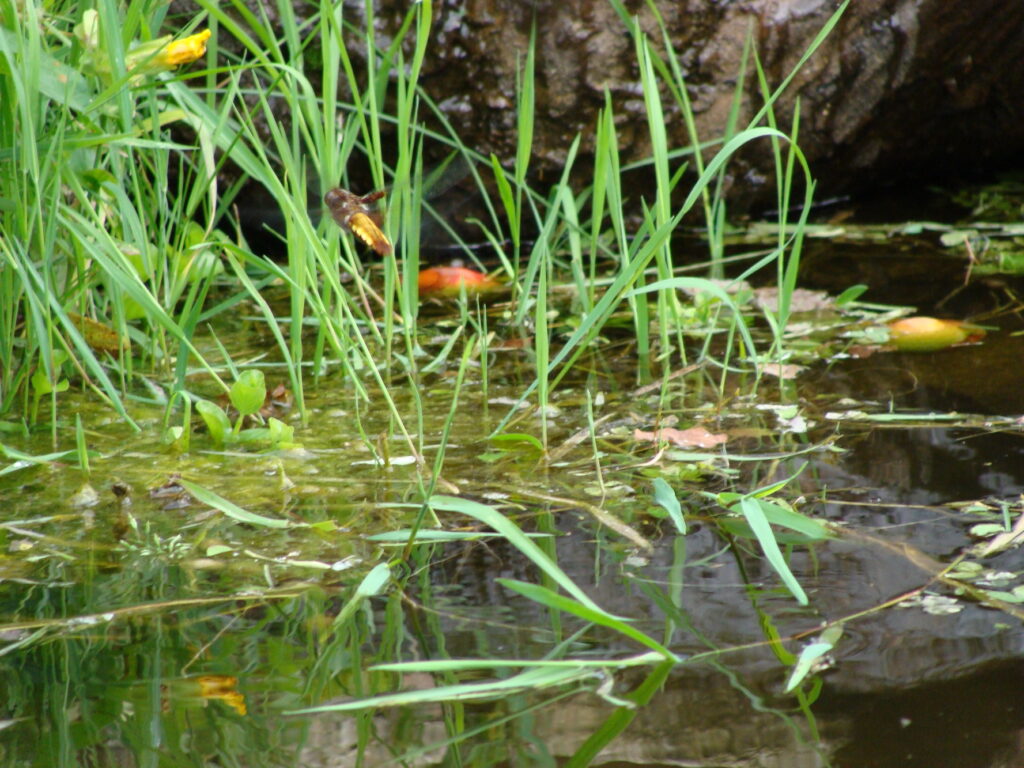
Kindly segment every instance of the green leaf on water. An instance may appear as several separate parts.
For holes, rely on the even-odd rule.
[[[815,642],[804,647],[787,681],[784,692],[789,693],[797,687],[812,670],[814,665],[819,659],[832,650],[833,646],[829,643]]]
[[[544,447],[540,440],[536,437],[527,433],[505,433],[493,436],[489,439],[502,448],[508,450],[527,448],[534,450],[539,453],[544,453]]]
[[[285,528],[292,527],[293,523],[282,519],[265,517],[245,510],[215,493],[194,483],[182,479],[178,481],[194,498],[236,520],[250,524],[271,528]]]
[[[241,415],[248,416],[259,412],[265,402],[266,394],[265,378],[263,372],[257,369],[250,369],[243,372],[232,386],[229,395],[232,404]]]
[[[844,632],[843,624],[835,624],[826,628],[816,642],[808,644],[801,652],[787,681],[784,692],[788,693],[796,688],[806,677],[809,673],[813,672],[816,664],[824,655],[832,651]]]
[[[760,499],[745,498],[740,500],[736,506],[738,510],[746,519],[759,543],[766,558],[779,575],[785,585],[801,605],[808,605],[808,599],[805,593],[786,563],[764,511],[764,505],[769,504]]]
[[[660,506],[664,508],[675,525],[680,534],[686,535],[686,526],[679,502],[671,486],[662,478],[659,477],[654,479],[653,483],[654,489],[654,501]]]
[[[843,291],[835,300],[835,304],[840,307],[847,305],[855,301],[868,290],[868,286],[864,284],[858,284],[850,287]]]
[[[214,403],[206,400],[200,400],[195,403],[195,409],[201,416],[215,444],[222,445],[230,441],[232,430],[230,422],[222,409]]]
[[[294,427],[283,422],[271,416],[268,420],[269,439],[272,445],[279,446],[282,444],[289,444],[294,442]]]

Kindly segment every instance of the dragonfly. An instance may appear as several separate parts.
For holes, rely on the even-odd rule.
[[[454,153],[423,177],[422,189],[430,192],[422,201],[423,208],[432,219],[425,223],[421,232],[420,242],[433,252],[450,251],[469,252],[493,247],[494,242],[466,243],[449,223],[448,217],[439,212],[429,201],[445,198],[444,208],[451,212],[468,204],[481,209],[477,192],[455,189],[471,172],[468,162]],[[387,256],[394,252],[394,246],[381,229],[382,216],[377,203],[387,194],[386,189],[360,195],[340,187],[335,187],[328,190],[322,199],[339,227],[352,234],[381,256]],[[439,243],[438,230],[443,230],[454,241],[450,244]],[[433,229],[433,236],[425,235],[427,227]]]
[[[337,187],[329,190],[324,197],[324,201],[337,224],[344,230],[352,233],[381,256],[391,255],[394,246],[380,228],[380,216],[373,205],[385,195],[385,190],[379,190],[361,196],[341,188]]]

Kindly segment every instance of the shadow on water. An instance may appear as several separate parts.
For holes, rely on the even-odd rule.
[[[490,451],[486,438],[508,409],[472,392],[455,418],[445,477],[470,496],[504,499],[504,511],[525,529],[559,534],[541,542],[597,605],[628,620],[682,657],[646,708],[615,709],[651,672],[613,664],[639,651],[626,637],[555,612],[500,585],[499,577],[541,582],[545,578],[502,538],[418,545],[403,562],[400,548],[372,537],[411,525],[419,510],[416,472],[401,462],[401,444],[390,445],[391,467],[374,465],[370,445],[388,435],[387,415],[357,412],[342,384],[320,386],[300,453],[272,455],[215,451],[197,434],[191,457],[171,457],[152,437],[132,438],[116,423],[97,424],[89,445],[102,454],[89,475],[49,462],[3,476],[5,557],[0,595],[0,684],[5,705],[0,740],[4,765],[508,766],[561,765],[617,713],[634,720],[591,764],[606,766],[735,765],[782,766],[1013,766],[1024,760],[1024,638],[1020,615],[956,593],[943,570],[964,553],[983,566],[972,584],[1008,595],[1024,570],[1024,550],[1013,546],[982,556],[973,551],[975,526],[1018,516],[1024,485],[1024,434],[1011,417],[1024,411],[1018,364],[1024,341],[1006,330],[980,345],[920,355],[885,353],[820,365],[797,383],[811,430],[786,436],[762,416],[721,417],[721,429],[737,433],[729,453],[783,457],[709,477],[693,462],[679,460],[677,490],[689,520],[685,537],[645,512],[651,501],[641,466],[649,460],[627,437],[661,403],[617,389],[614,361],[595,366],[612,420],[598,436],[607,487],[603,506],[653,543],[649,551],[626,542],[592,517],[593,454],[586,447],[545,468],[529,455]],[[496,701],[455,700],[302,716],[287,713],[313,705],[398,691],[417,692],[512,672],[399,674],[370,667],[400,659],[539,659],[566,643],[572,658],[610,660],[580,681],[548,690],[516,690]],[[720,524],[721,509],[690,490],[730,481],[747,490],[792,474],[807,460],[793,505],[806,516],[838,522],[849,535],[787,550],[788,562],[811,600],[799,607],[749,538]],[[795,653],[823,621],[847,623],[832,665],[798,696],[782,693]],[[247,525],[173,492],[178,471],[247,509],[288,522],[287,528]],[[570,382],[555,402],[551,440],[563,443],[587,421],[577,388],[595,381]],[[449,380],[440,373],[422,381],[426,435],[438,435],[449,405]],[[715,396],[699,373],[682,379],[671,406],[683,415],[697,413]],[[396,588],[370,599],[356,590],[375,562],[391,560]],[[488,399],[518,395],[520,374],[515,363],[495,368]],[[84,481],[100,491],[94,501],[81,496]],[[449,530],[467,530],[467,521],[443,520]],[[917,418],[885,421],[884,414],[915,414]]]

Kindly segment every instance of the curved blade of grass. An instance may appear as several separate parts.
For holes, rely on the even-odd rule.
[[[739,501],[737,505],[739,511],[743,514],[759,542],[766,558],[779,575],[785,585],[801,605],[808,605],[808,599],[805,593],[786,563],[764,511],[763,512],[761,499],[745,498]]]
[[[552,591],[542,586],[516,580],[500,578],[496,580],[503,586],[547,607],[572,614],[589,622],[614,630],[659,653],[663,658],[676,661],[681,660],[668,649],[642,632],[627,624],[625,620],[611,615],[600,609],[595,609]]]
[[[641,707],[647,704],[662,687],[675,664],[666,662],[654,669],[636,690],[624,697],[634,703],[633,707],[622,706],[617,708],[605,721],[577,750],[565,765],[565,768],[584,768],[589,765],[605,747],[625,730],[637,715]]]
[[[447,496],[433,496],[427,502],[431,508],[461,513],[481,521],[500,533],[568,594],[571,598],[564,597],[544,587],[511,580],[499,580],[505,586],[549,607],[578,616],[589,622],[612,629],[669,658],[678,661],[674,654],[656,641],[628,624],[627,620],[609,613],[592,601],[550,557],[517,526],[501,513],[489,506],[470,500]]]
[[[284,714],[297,715],[326,712],[349,711],[369,708],[403,706],[427,703],[475,700],[498,697],[505,698],[517,693],[532,691],[542,688],[579,682],[599,675],[594,670],[579,667],[563,668],[535,667],[508,678],[478,683],[458,684],[426,689],[406,691],[335,704],[290,711]]]
[[[653,481],[654,489],[654,501],[660,506],[665,509],[680,534],[686,535],[686,525],[682,513],[680,504],[675,493],[669,484],[662,478],[658,477]]]
[[[675,290],[687,288],[699,290],[713,295],[732,311],[741,335],[749,350],[755,349],[752,337],[742,317],[741,311],[731,296],[720,286],[706,278],[684,277],[677,277],[664,280],[660,280],[632,291],[631,295],[667,290]]]
[[[293,523],[282,519],[265,517],[245,510],[215,493],[194,483],[181,479],[177,481],[194,497],[201,502],[213,508],[238,521],[260,526],[272,528],[283,528],[294,527]]]
[[[556,660],[548,659],[537,660],[531,659],[444,659],[376,664],[368,668],[374,671],[413,672],[452,672],[485,669],[516,668],[591,668],[600,669],[644,666],[665,661],[664,655],[656,652],[648,652],[625,658],[581,659],[576,658]]]
[[[499,532],[557,584],[582,605],[597,613],[614,619],[594,602],[518,527],[503,514],[491,507],[472,500],[443,495],[436,495],[429,498],[427,502],[428,506],[435,510],[451,511],[469,516],[482,522]]]
[[[407,528],[366,536],[364,540],[377,542],[385,544],[408,544],[411,535],[415,544],[420,544],[455,541],[473,541],[492,538],[500,538],[501,534],[476,531],[454,531],[422,528],[417,530]],[[544,533],[528,533],[527,536],[535,538],[549,538],[552,534]]]
[[[69,460],[69,459],[82,458],[78,450],[69,450],[37,455],[31,455],[17,450],[0,443],[0,453],[6,458],[13,459],[14,463],[0,469],[0,476],[32,466],[53,462]],[[85,453],[91,458],[103,458],[99,452],[90,450]]]
[[[754,494],[749,494],[750,498],[758,499],[761,511],[769,523],[790,529],[812,540],[822,540],[836,537],[835,533],[824,521],[811,518],[781,504],[764,499]],[[746,497],[740,494],[730,493],[723,493],[718,495],[719,502],[728,507]]]

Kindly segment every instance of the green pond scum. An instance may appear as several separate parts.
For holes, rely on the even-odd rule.
[[[885,765],[880,755],[929,754],[928,768],[963,765],[960,748],[1013,765],[1011,710],[1018,706],[1024,586],[1020,386],[1011,378],[1021,354],[1016,286],[979,280],[986,254],[1017,238],[1015,222],[903,223],[898,229],[810,221],[815,180],[798,145],[801,114],[776,114],[777,101],[843,15],[843,2],[790,72],[772,84],[747,36],[726,135],[700,137],[680,60],[652,2],[646,22],[609,0],[634,44],[652,157],[624,168],[611,92],[590,136],[572,136],[561,175],[538,182],[531,172],[536,88],[534,47],[522,53],[515,108],[518,145],[507,159],[467,147],[418,83],[436,39],[432,0],[409,4],[397,34],[380,36],[372,5],[322,4],[301,20],[289,4],[276,8],[274,25],[239,5],[202,1],[187,19],[149,1],[46,5],[0,0],[0,536],[0,765],[23,766],[548,766],[697,764]],[[775,157],[779,218],[738,231],[729,224],[725,184],[732,157],[756,142]],[[501,290],[474,292],[464,283],[443,300],[418,294],[429,261],[420,234],[428,223],[448,231],[459,259]],[[332,188],[353,189],[350,168],[385,211],[372,259],[352,232],[308,207]],[[892,347],[892,322],[926,311],[988,332],[910,354]],[[247,183],[263,186],[279,207],[281,258],[265,256],[238,221]],[[483,214],[452,226],[424,194],[451,167],[472,180]],[[936,250],[951,270],[940,295],[918,301],[906,284],[842,266],[846,251],[860,267],[880,262],[930,276]],[[982,715],[959,731],[937,725],[953,700]],[[685,120],[690,146],[670,146],[665,120]],[[634,171],[648,173],[649,188],[622,183]],[[758,96],[746,125],[738,117],[752,93]]]
[[[813,712],[831,664],[842,666],[850,636],[886,616],[956,617],[986,605],[993,638],[1020,620],[1020,567],[989,568],[995,558],[1012,564],[1022,511],[1015,501],[907,505],[889,498],[859,499],[852,453],[879,430],[970,436],[974,444],[1004,436],[1015,420],[941,412],[892,411],[855,393],[797,388],[790,407],[765,407],[789,382],[762,386],[758,397],[716,404],[717,380],[698,367],[657,386],[628,389],[613,357],[595,356],[554,394],[548,415],[551,458],[538,440],[492,440],[491,433],[519,392],[524,358],[492,361],[489,401],[479,400],[478,369],[467,372],[453,412],[448,370],[426,379],[419,393],[393,393],[400,413],[415,406],[422,419],[422,450],[417,457],[403,436],[388,432],[388,413],[357,413],[359,398],[337,386],[311,392],[309,425],[295,423],[298,446],[256,441],[226,446],[196,420],[186,455],[160,440],[162,410],[133,408],[141,433],[99,411],[85,417],[88,471],[76,449],[48,454],[45,433],[10,450],[3,477],[8,568],[4,586],[5,687],[12,717],[0,740],[12,754],[30,754],[43,741],[64,753],[43,753],[55,764],[114,759],[109,750],[156,750],[169,764],[225,759],[276,766],[285,753],[314,764],[334,746],[373,760],[495,761],[592,757],[630,739],[631,723],[653,717],[681,695],[688,721],[701,722],[697,703],[684,704],[689,679],[729,701],[776,733],[785,755],[829,751]],[[939,520],[969,550],[945,563],[915,544]],[[883,595],[839,566],[853,551],[883,572],[894,592]],[[569,705],[589,719],[591,731],[561,742],[549,714]],[[423,502],[424,467],[435,467],[442,434],[448,435],[436,491]],[[888,532],[863,516],[874,507],[883,515],[916,514]],[[541,415],[523,410],[515,429],[537,431]],[[662,411],[660,423],[637,415]]]

